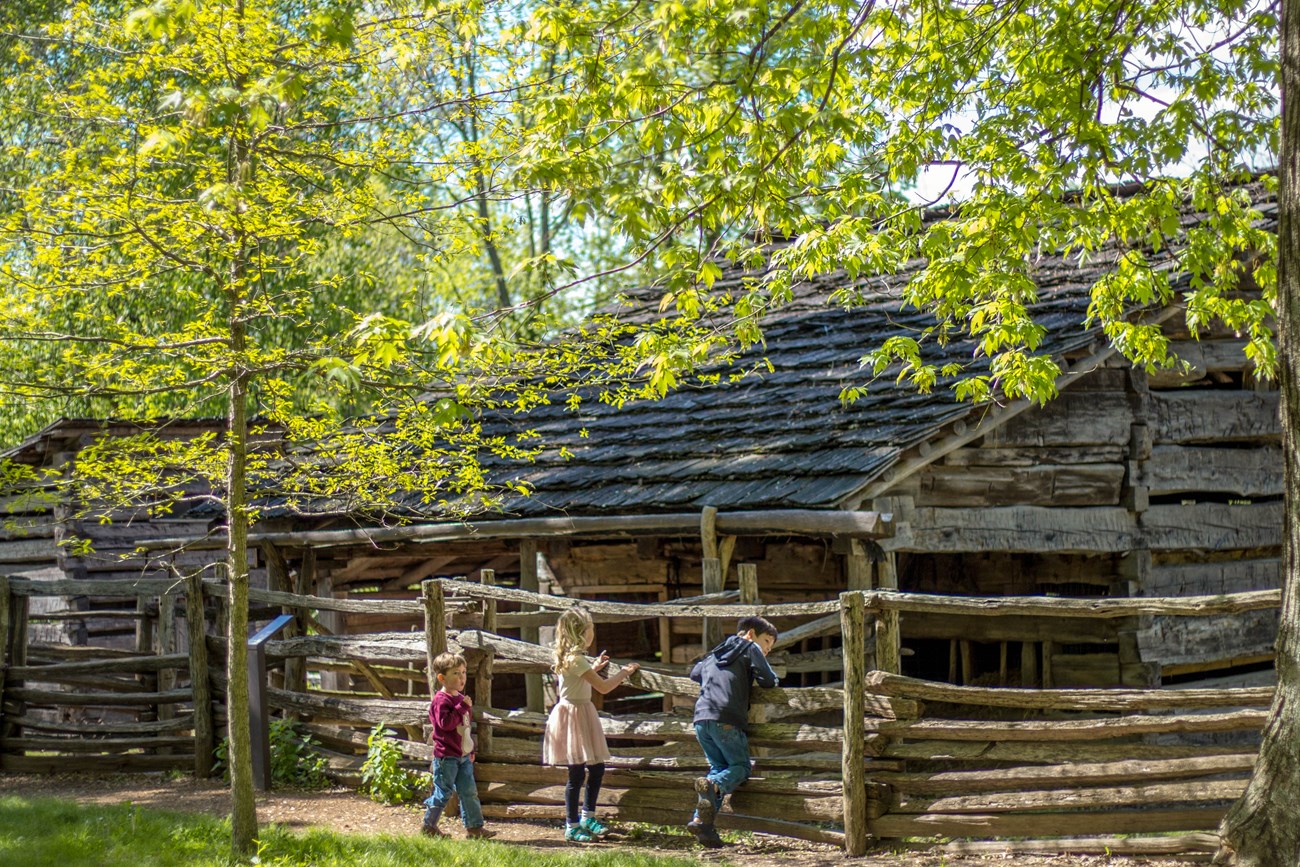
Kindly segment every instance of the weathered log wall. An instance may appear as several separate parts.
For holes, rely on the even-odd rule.
[[[1234,334],[1214,334],[1195,341],[1180,320],[1165,325],[1173,349],[1190,365],[1147,374],[1117,362],[1081,375],[1045,407],[1021,414],[894,483],[869,505],[895,516],[895,535],[881,544],[896,555],[903,589],[949,594],[1045,594],[1086,597],[1199,595],[1279,587],[1282,480],[1277,392],[1256,380]],[[946,667],[955,682],[1006,682],[1108,686],[1154,684],[1165,678],[1213,676],[1270,662],[1276,630],[1276,612],[1265,612],[1174,622],[1158,618],[1120,624],[1110,632],[1086,636],[1087,623],[1076,624],[1069,637],[1044,637],[1034,624],[1003,622],[987,634],[972,633],[960,622],[913,618],[904,627],[904,638],[917,653],[908,666],[916,674],[941,677]],[[914,449],[923,458],[927,444]]]

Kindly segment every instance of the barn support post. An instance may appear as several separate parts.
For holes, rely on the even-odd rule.
[[[206,638],[205,608],[201,572],[196,571],[186,575],[186,621],[189,646],[189,665],[192,694],[195,764],[194,768],[195,776],[201,779],[211,776],[214,745],[214,731],[211,690],[208,672],[208,656]]]
[[[866,853],[868,839],[865,767],[865,723],[866,633],[865,600],[862,592],[847,592],[840,595],[840,615],[843,640],[842,657],[844,677],[842,762],[843,818],[846,853],[852,856],[860,856]]]
[[[486,647],[477,667],[474,695],[474,704],[480,708],[487,708],[492,706],[492,687],[495,650]],[[482,599],[483,619],[482,632],[495,633],[497,629],[497,602],[493,599]],[[488,722],[481,716],[476,732],[476,748],[484,753],[490,753],[492,744],[492,729]],[[495,585],[495,569],[482,569],[480,573],[480,584],[491,587]]]
[[[871,589],[872,573],[872,564],[866,544],[862,539],[848,539],[849,550],[845,557],[845,567],[847,590],[852,591],[863,591]]]
[[[520,589],[537,594],[540,589],[538,569],[538,542],[534,539],[523,539],[520,543]],[[544,709],[544,699],[542,677],[538,672],[525,674],[526,706],[529,711],[541,713]],[[535,645],[539,643],[540,627],[533,625],[520,627],[520,639]],[[537,606],[523,604],[521,611],[537,610]]]
[[[445,603],[442,584],[436,579],[422,581],[421,589],[424,608],[426,656],[426,671],[429,697],[432,697],[438,688],[434,666],[436,657],[446,651]]]
[[[899,621],[899,612],[886,609],[876,612],[876,665],[879,670],[897,674],[901,672],[901,639]],[[876,562],[877,578],[877,587],[882,590],[897,590],[898,586],[894,555],[889,553]]]
[[[745,605],[758,604],[759,600],[756,564],[744,563],[737,566],[740,596],[738,604]]]
[[[700,532],[702,548],[702,593],[706,595],[723,592],[723,576],[717,534],[717,507],[707,506],[702,509],[701,515]],[[706,653],[721,640],[721,625],[716,619],[704,618],[702,622],[702,653]]]

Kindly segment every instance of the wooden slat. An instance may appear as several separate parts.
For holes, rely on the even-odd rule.
[[[1168,836],[1147,837],[1115,836],[1052,838],[1036,840],[952,841],[937,847],[925,845],[927,852],[936,850],[948,855],[986,857],[1001,855],[1028,854],[1078,854],[1116,856],[1149,856],[1200,853],[1210,854],[1219,851],[1220,839],[1216,833],[1182,833]]]
[[[1248,730],[1261,730],[1269,717],[1269,710],[1248,710],[1219,714],[1135,715],[1113,718],[1075,720],[1036,720],[1024,721],[968,720],[868,721],[868,730],[911,739],[1024,741],[1036,742],[1105,739],[1149,734],[1183,732],[1214,732]]]
[[[868,692],[919,700],[974,705],[1035,709],[1051,709],[1093,711],[1120,711],[1230,707],[1268,707],[1275,691],[1271,687],[1224,689],[1149,690],[1127,689],[1025,689],[960,686],[927,681],[874,670],[867,677]]]
[[[87,772],[151,772],[175,770],[186,770],[193,766],[194,759],[192,755],[179,754],[169,755],[139,755],[133,754],[113,755],[31,756],[4,754],[0,756],[0,770],[18,773],[66,773],[81,774]]]
[[[730,795],[730,803],[737,812],[803,822],[837,821],[842,815],[841,798],[837,795],[802,795],[795,797],[749,792],[743,786]],[[483,802],[563,804],[565,786],[540,783],[488,783],[479,785],[479,793]],[[680,810],[683,804],[682,789],[626,788],[605,786],[601,788],[599,804],[603,806],[624,806],[666,810]]]
[[[689,618],[712,617],[724,619],[734,619],[747,616],[782,617],[795,617],[838,613],[838,601],[749,606],[735,605],[688,605],[677,603],[646,604],[592,601],[582,603],[594,615],[622,615],[629,619],[645,619],[664,616]],[[478,598],[489,598],[526,604],[532,604],[551,609],[563,609],[572,606],[572,600],[502,587],[489,587],[478,584],[447,579],[438,579],[446,592]]]
[[[915,611],[996,617],[1011,614],[1038,616],[1054,616],[1112,618],[1145,615],[1171,615],[1202,616],[1274,608],[1281,604],[1281,590],[1264,590],[1224,595],[1178,598],[1078,598],[1026,596],[983,597],[873,591],[867,594],[867,607],[873,610],[889,609],[904,612]]]
[[[716,816],[716,826],[722,829],[764,833],[840,846],[844,845],[843,835],[820,827],[781,820],[744,815],[723,811]],[[563,805],[537,804],[501,804],[487,803],[483,805],[483,814],[488,818],[558,820],[564,817]],[[662,825],[683,825],[692,817],[689,810],[654,809],[635,805],[613,807],[611,811],[616,819],[627,822],[647,822]]]
[[[6,698],[25,702],[30,705],[47,706],[149,706],[187,702],[193,698],[189,687],[155,692],[136,692],[130,693],[97,691],[91,692],[74,692],[28,688],[16,688],[6,691]]]
[[[890,743],[881,747],[880,756],[893,759],[935,759],[955,761],[999,762],[1058,764],[1183,758],[1245,754],[1255,755],[1252,748],[1240,746],[1228,746],[1128,743],[1117,744],[1052,742],[1046,743],[1020,742],[999,743],[986,741],[920,741],[913,743]]]
[[[105,753],[135,751],[144,749],[192,747],[194,740],[189,737],[147,737],[97,738],[62,737],[26,737],[0,739],[0,751],[21,752],[21,751],[63,753]]]
[[[1058,837],[1064,828],[1077,835],[1143,833],[1216,830],[1226,811],[1226,807],[1161,810],[1118,810],[1092,813],[1064,812],[1033,814],[887,814],[872,821],[872,830],[877,837],[894,838],[945,836],[952,837]]]
[[[72,722],[52,721],[26,715],[14,716],[6,715],[6,720],[27,729],[82,734],[95,734],[100,735],[160,733],[187,730],[191,728],[191,717],[187,714],[172,720],[166,720],[130,723],[125,722],[77,723]]]
[[[1236,800],[1246,788],[1248,779],[1197,781],[1097,788],[1079,788],[1006,792],[983,792],[973,795],[953,795],[934,798],[914,797],[900,799],[889,811],[896,814],[1022,812],[1053,810],[1098,809],[1180,804],[1215,803]]]
[[[1024,791],[1060,788],[1067,785],[1079,787],[1134,782],[1177,779],[1224,774],[1240,774],[1253,769],[1255,754],[1231,754],[1219,756],[1199,756],[1175,759],[1136,760],[1113,762],[1040,765],[969,771],[939,771],[928,773],[902,773],[883,771],[872,774],[872,779],[889,785],[901,793],[925,795],[936,795],[1017,790]]]

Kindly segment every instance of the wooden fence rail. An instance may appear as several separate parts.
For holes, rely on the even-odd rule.
[[[1090,599],[1039,597],[949,597],[885,589],[855,590],[829,601],[776,605],[740,604],[734,592],[653,604],[582,601],[599,623],[680,619],[728,623],[748,614],[774,619],[783,631],[771,661],[781,671],[842,672],[839,684],[754,690],[750,737],[759,753],[754,777],[730,798],[719,825],[833,842],[861,855],[871,839],[921,836],[1055,838],[1070,829],[1062,850],[1083,851],[1104,839],[1112,851],[1204,851],[1206,834],[1154,839],[1118,835],[1213,831],[1227,804],[1241,792],[1255,759],[1250,743],[1187,743],[1178,737],[1259,732],[1273,689],[1042,689],[960,686],[901,675],[898,614],[1112,619],[1145,615],[1196,617],[1266,609],[1281,604],[1278,591],[1173,599]],[[226,681],[220,660],[226,643],[217,626],[227,587],[196,574],[185,580],[44,581],[0,577],[0,768],[15,770],[101,769],[134,770],[186,767],[209,774]],[[477,675],[479,696],[488,699],[493,677],[548,672],[552,652],[531,639],[575,601],[497,585],[485,582],[425,581],[420,599],[342,599],[254,589],[250,600],[297,616],[297,634],[266,643],[267,657],[301,671],[354,674],[361,690],[307,688],[302,676],[278,679],[265,691],[270,708],[295,717],[319,740],[337,775],[355,778],[365,749],[365,730],[380,724],[408,732],[395,740],[410,763],[427,763],[431,750],[419,735],[427,720],[430,660],[445,648],[465,653]],[[689,716],[676,713],[624,713],[601,716],[615,753],[601,803],[624,819],[684,823],[690,775],[705,769]],[[477,701],[483,734],[478,774],[488,816],[556,816],[562,803],[563,773],[538,767],[545,714]],[[29,640],[30,624],[91,621],[133,625],[134,643],[120,649],[60,648]],[[315,611],[419,617],[422,631],[329,635]],[[637,660],[642,667],[628,685],[689,704],[700,688],[667,660]],[[95,610],[28,610],[30,598],[100,598]],[[787,652],[804,637],[838,636],[841,647],[802,653]],[[1031,839],[1013,844],[1027,850],[1051,844]],[[394,693],[392,680],[419,695]]]

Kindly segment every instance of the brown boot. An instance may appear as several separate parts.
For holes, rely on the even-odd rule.
[[[489,839],[496,836],[496,832],[487,829],[484,827],[469,828],[466,835],[468,839]]]
[[[425,836],[437,838],[445,838],[450,836],[440,830],[436,825],[422,824],[421,833]]]

